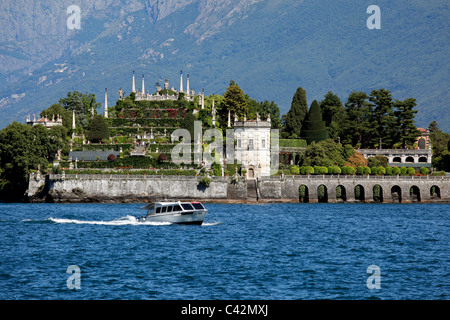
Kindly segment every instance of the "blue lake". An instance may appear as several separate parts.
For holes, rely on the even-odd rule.
[[[156,223],[142,224],[136,222],[135,217],[143,214],[142,204],[0,204],[0,299],[142,299],[173,300],[248,299],[285,300],[308,299],[450,299],[450,293],[450,219],[450,204],[211,204],[205,203],[209,211],[203,226],[185,226]],[[69,289],[68,283],[73,274],[66,271],[70,265],[79,267],[80,289]],[[367,272],[368,266],[377,266],[379,271],[376,275]],[[380,287],[368,289],[368,281]]]

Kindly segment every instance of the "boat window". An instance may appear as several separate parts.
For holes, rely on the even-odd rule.
[[[172,212],[173,207],[172,206],[168,206],[167,212]]]
[[[162,207],[162,211],[160,212],[165,213],[167,211],[167,207]]]
[[[184,210],[194,210],[194,209],[191,204],[187,203],[184,203],[180,205],[182,206]]]
[[[191,203],[195,209],[204,209],[203,205],[199,202],[195,202]]]
[[[156,209],[156,213],[160,213],[161,211],[161,207],[157,207]]]
[[[179,205],[175,205],[173,209],[173,211],[182,211],[181,207]]]

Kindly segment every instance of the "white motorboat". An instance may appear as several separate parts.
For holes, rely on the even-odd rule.
[[[167,222],[175,224],[194,224],[201,225],[208,211],[201,202],[172,202],[163,201],[152,203],[142,208],[143,210],[147,210],[147,214],[138,218],[138,222]]]

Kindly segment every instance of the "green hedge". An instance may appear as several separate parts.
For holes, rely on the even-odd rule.
[[[300,139],[279,139],[279,147],[291,147],[300,148],[304,148],[308,145],[307,144],[306,140]]]
[[[146,128],[155,127],[177,127],[180,125],[182,118],[165,118],[161,117],[155,118],[119,118],[121,117],[112,119],[111,123],[111,127],[118,128],[128,127],[132,127],[135,125],[139,125],[142,127],[148,127]]]
[[[295,175],[302,174],[300,175],[316,174],[320,175],[327,174],[360,175],[385,175],[394,176],[398,175],[407,176],[411,176],[416,174],[416,170],[411,167],[381,167],[383,166],[368,168],[370,167],[363,167],[361,166],[356,169],[352,167],[348,166],[339,167],[335,166],[326,167],[318,166],[310,167],[312,166],[304,166],[300,167],[296,166],[292,166],[289,170],[278,170],[277,175],[282,173]],[[428,168],[422,167],[419,172],[420,174],[425,175],[429,173]],[[438,173],[433,173],[433,175],[445,175],[445,172],[436,172]]]
[[[102,169],[113,168],[129,168],[135,169],[160,168],[167,168],[174,165],[166,162],[162,163],[158,163],[157,158],[151,157],[125,157],[123,158],[119,158],[113,161],[85,161],[87,162],[79,161],[77,163],[77,167],[80,168]],[[71,162],[65,161],[61,161],[60,164],[61,167],[68,168]]]
[[[96,169],[92,169],[78,170],[75,169],[71,170],[65,170],[65,174],[75,174],[96,175],[94,174],[113,175],[163,175],[172,176],[176,175],[185,176],[195,176],[197,173],[197,171],[192,169],[188,170],[175,169],[171,169],[165,170],[166,169],[158,170],[119,170],[121,171],[110,170],[108,171]]]

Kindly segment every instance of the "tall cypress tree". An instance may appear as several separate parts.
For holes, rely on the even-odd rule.
[[[415,114],[419,111],[413,110],[416,105],[416,99],[412,98],[409,98],[403,101],[396,101],[394,106],[397,110],[393,112],[396,117],[397,126],[397,130],[398,135],[397,140],[402,142],[402,149],[405,149],[407,143],[411,145],[415,142],[417,137],[420,136],[420,132],[414,124],[414,120]]]
[[[286,131],[292,135],[293,134],[297,135],[299,138],[302,130],[302,126],[308,112],[308,108],[306,95],[306,91],[302,88],[298,87],[293,97],[290,110],[288,112],[286,118]]]
[[[303,136],[309,145],[313,141],[317,142],[328,139],[328,131],[325,124],[325,121],[322,120],[322,114],[321,109],[317,101],[315,99],[312,104],[304,125]]]

